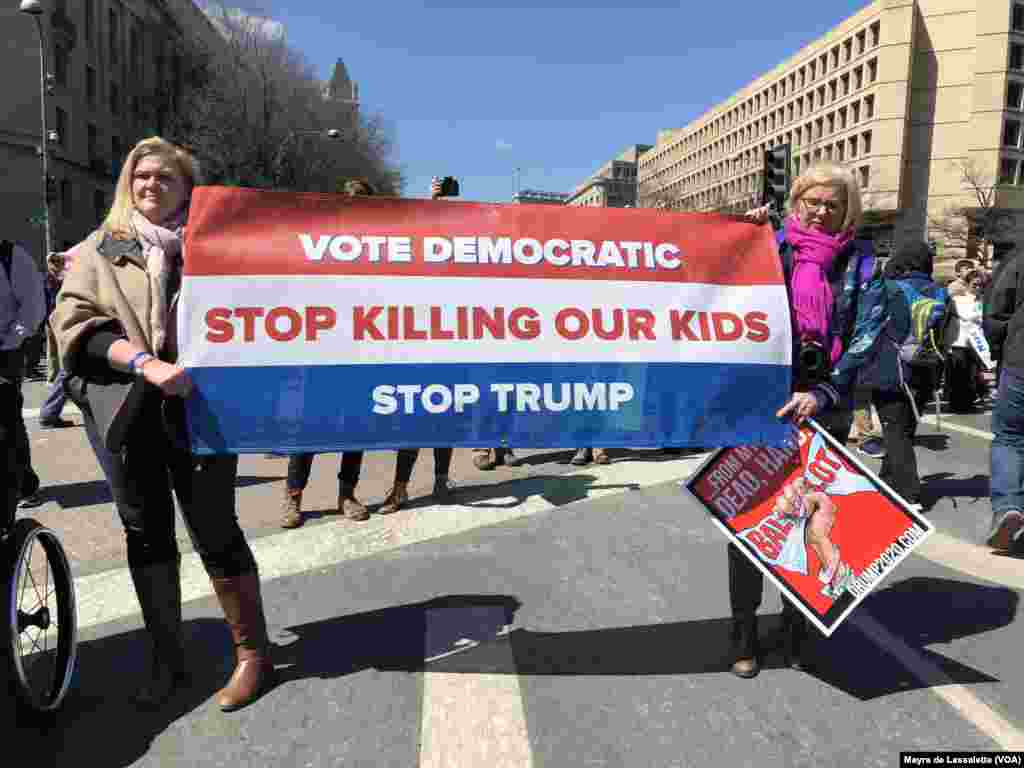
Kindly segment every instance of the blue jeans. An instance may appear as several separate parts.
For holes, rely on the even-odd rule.
[[[67,399],[64,387],[64,383],[66,376],[65,372],[62,368],[58,373],[44,402],[40,409],[39,416],[40,420],[45,421],[52,421],[60,417]]]
[[[1024,512],[1024,369],[1004,367],[1000,373],[998,395],[992,415],[992,431],[994,435],[991,451],[991,471],[990,490],[992,511],[995,519],[1012,509]]]

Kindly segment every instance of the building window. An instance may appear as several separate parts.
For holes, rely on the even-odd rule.
[[[827,118],[828,124],[828,134],[831,135],[835,132],[835,113],[830,113]]]
[[[816,132],[815,138],[820,140],[823,136],[824,122],[823,118],[818,118],[815,124]]]
[[[66,219],[71,218],[73,214],[72,195],[72,186],[69,180],[63,178],[60,183],[61,215]]]
[[[1003,141],[1003,146],[1015,148],[1020,148],[1021,132],[1021,123],[1016,120],[1008,120],[1004,122]]]
[[[58,45],[54,45],[54,79],[56,84],[62,86],[67,86],[68,68],[68,51],[64,46]]]
[[[1007,108],[1015,110],[1021,110],[1024,106],[1024,83],[1019,81],[1009,80],[1007,88],[1007,100],[1006,104]]]
[[[93,192],[94,221],[101,222],[106,218],[107,211],[105,194],[103,190],[98,189]]]
[[[848,63],[852,59],[853,53],[853,43],[852,39],[849,39],[844,42],[843,46],[844,52],[844,63]]]
[[[827,71],[828,58],[827,54],[822,54],[819,60],[819,64],[821,76],[824,77]]]
[[[857,55],[863,54],[866,48],[866,34],[863,30],[856,35],[857,45]]]
[[[819,107],[820,108],[824,106],[826,102],[826,86],[821,86],[818,90],[818,98],[817,102]]]
[[[1024,32],[1024,4],[1014,2],[1012,16],[1012,30],[1018,32]]]
[[[840,141],[835,145],[835,159],[838,163],[844,161],[845,157],[845,146],[844,142]]]
[[[868,62],[868,82],[872,83],[876,82],[877,78],[877,74],[878,64],[877,59],[873,59]]]
[[[839,67],[840,63],[840,49],[838,45],[831,50],[832,68],[834,69]]]
[[[860,101],[854,102],[851,106],[851,123],[854,125],[858,124],[860,121]]]
[[[863,86],[863,67],[857,67],[854,71],[854,90],[860,90]]]
[[[867,189],[869,185],[870,179],[870,166],[863,166],[859,168],[860,180],[860,185],[862,189]]]
[[[68,124],[67,114],[64,109],[57,107],[55,111],[55,131],[57,135],[57,144],[62,147],[66,147]]]
[[[856,137],[852,137],[848,139],[848,144],[849,156],[851,160],[856,158],[858,153],[858,148],[857,146],[858,142]]]
[[[95,107],[97,102],[96,83],[96,73],[95,69],[91,67],[86,67],[86,99],[88,107]]]
[[[119,88],[116,82],[112,81],[111,80],[109,93],[110,99],[110,111],[112,115],[119,115],[120,103],[120,97]]]
[[[849,73],[841,75],[841,95],[844,97],[850,94],[850,78]]]
[[[834,102],[837,98],[838,94],[838,82],[834,79],[829,85],[829,90],[830,102]]]
[[[1016,44],[1010,44],[1010,59],[1009,68],[1015,70],[1024,70],[1024,45]]]
[[[870,119],[874,117],[874,108],[875,100],[873,95],[869,95],[864,98],[864,103],[865,119]]]
[[[804,87],[806,83],[806,70],[804,66],[799,69],[799,84],[800,88]]]
[[[1018,160],[1010,158],[1005,158],[1001,160],[1000,169],[999,184],[1006,185],[1015,185],[1017,182]]]
[[[822,157],[822,148],[821,150],[820,148],[815,150],[814,154],[814,158],[815,162],[817,162],[821,161]]]
[[[862,154],[866,156],[871,154],[872,146],[872,131],[868,131],[862,134]]]
[[[871,47],[877,47],[880,42],[880,22],[875,22],[870,28],[870,36]]]
[[[829,145],[825,147],[824,154],[825,159],[829,161],[833,160],[833,145]]]

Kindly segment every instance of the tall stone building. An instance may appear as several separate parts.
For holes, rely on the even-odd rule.
[[[1006,249],[1024,233],[1024,3],[1019,0],[876,0],[681,129],[662,130],[653,149],[641,158],[639,176],[641,196],[670,200],[676,208],[702,210],[727,206],[739,211],[759,203],[764,150],[780,144],[792,145],[794,176],[818,160],[829,159],[853,168],[863,189],[876,243],[883,252],[910,238],[931,237],[951,250],[977,250],[977,224],[968,223],[966,243],[947,230],[956,210],[980,210],[976,187],[992,192],[992,207],[1003,212],[996,249]]]
[[[636,207],[637,203],[638,175],[638,162],[641,155],[652,148],[651,145],[631,145],[615,158],[605,163],[585,181],[577,186],[571,194],[566,204],[574,206],[617,207]]]
[[[43,0],[45,11],[42,20],[48,71],[54,76],[51,91],[47,96],[47,126],[56,136],[50,147],[50,169],[55,197],[50,207],[54,248],[66,248],[92,231],[106,214],[123,157],[138,139],[163,132],[169,111],[180,102],[183,85],[183,59],[186,40],[197,39],[209,47],[223,42],[204,14],[189,0]],[[6,45],[0,47],[0,71],[5,72],[4,108],[0,116],[0,236],[23,241],[41,259],[43,238],[40,217],[43,207],[39,145],[41,125],[39,45],[33,19],[9,2],[0,15]]]

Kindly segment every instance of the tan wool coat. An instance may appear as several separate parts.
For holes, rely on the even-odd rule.
[[[57,342],[61,363],[66,371],[73,373],[74,362],[81,349],[81,344],[95,328],[116,321],[130,341],[141,349],[158,354],[152,347],[152,329],[150,323],[152,301],[151,282],[146,271],[146,261],[140,244],[136,239],[120,240],[98,230],[84,241],[76,254],[75,263],[63,281],[50,322]],[[168,325],[169,335],[173,336],[173,313]],[[159,355],[166,360],[168,355]]]

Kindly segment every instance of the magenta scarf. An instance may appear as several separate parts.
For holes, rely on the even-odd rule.
[[[837,256],[853,239],[853,230],[834,235],[806,228],[795,215],[786,219],[785,238],[792,248],[792,260],[791,291],[795,330],[799,341],[809,337],[831,345],[830,353],[834,364],[842,354],[841,338],[833,337],[829,343],[834,296],[826,274]]]

